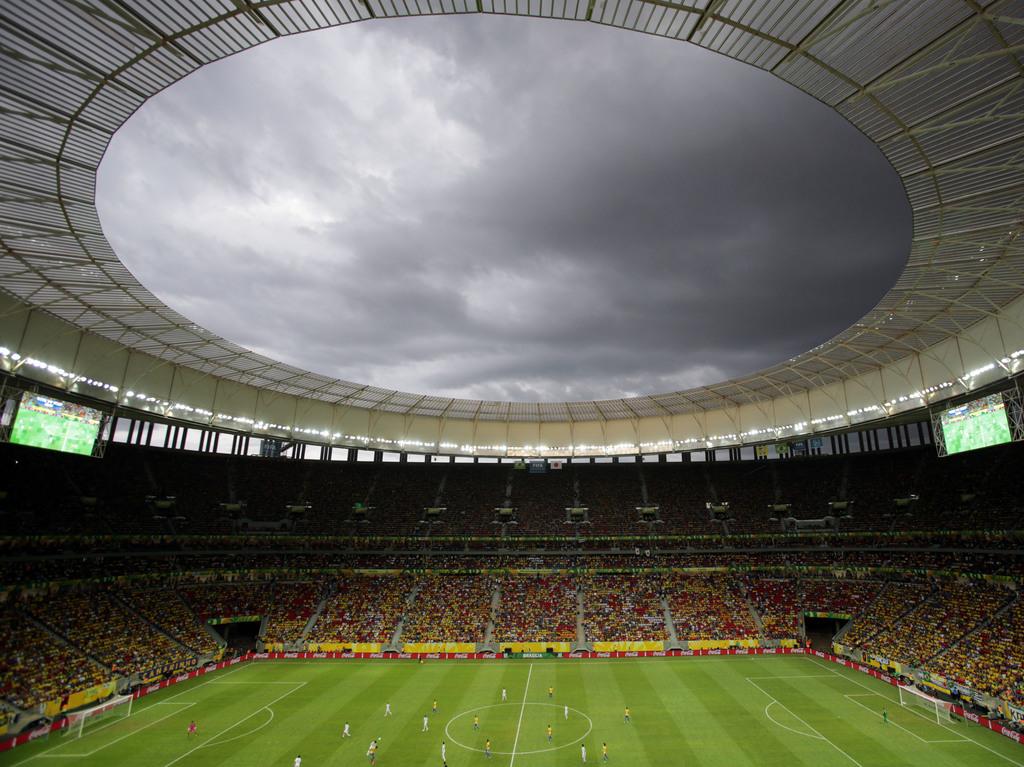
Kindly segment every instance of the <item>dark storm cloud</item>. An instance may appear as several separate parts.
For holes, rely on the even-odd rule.
[[[909,215],[898,179],[875,148],[833,112],[764,73],[689,46],[589,25],[477,17],[366,24],[284,40],[207,68],[156,98],[121,130],[101,168],[100,207],[106,233],[139,279],[184,315],[252,349],[314,370],[376,385],[489,399],[537,400],[601,398],[689,387],[756,370],[814,346],[856,320],[880,298],[902,268],[909,242]]]

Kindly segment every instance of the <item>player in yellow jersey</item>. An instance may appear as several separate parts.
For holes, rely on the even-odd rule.
[[[602,743],[602,762],[609,762],[608,748],[606,743]]]
[[[474,715],[473,722],[473,729],[475,730],[479,730],[479,717],[478,715]]]
[[[553,698],[554,689],[553,686],[549,686],[548,691],[548,696],[549,698]]]
[[[484,750],[485,758],[492,759],[491,744],[490,738],[485,741]]]
[[[624,712],[624,723],[628,724],[631,722],[630,711],[629,707],[626,705]]]
[[[550,724],[549,724],[546,731],[547,733],[547,738],[548,742],[552,742],[553,740],[553,730]]]

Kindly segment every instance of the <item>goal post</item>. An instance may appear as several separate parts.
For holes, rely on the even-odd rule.
[[[941,725],[945,722],[954,722],[952,715],[952,704],[937,698],[928,695],[912,687],[899,686],[899,706],[923,710],[928,712],[929,718],[933,718],[937,724]]]
[[[134,699],[132,695],[120,695],[112,697],[103,703],[67,714],[68,724],[63,733],[66,737],[79,738],[88,730],[101,722],[111,722],[127,718],[131,715]]]

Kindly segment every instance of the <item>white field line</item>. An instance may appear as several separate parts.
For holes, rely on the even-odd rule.
[[[784,724],[773,718],[769,712],[771,707],[779,703],[774,699],[766,705],[764,712],[765,716],[771,721],[778,726],[800,736],[814,739],[823,740],[822,736],[796,730]]]
[[[220,736],[246,721],[265,709],[267,709],[275,703],[301,689],[308,683],[306,682],[297,682],[295,688],[283,694],[239,720],[225,728],[210,738],[206,743],[202,743],[189,750],[167,763],[164,767],[170,767],[195,751],[206,746],[214,741]]]
[[[888,720],[888,723],[906,732],[924,743],[934,744],[935,743],[947,743],[968,742],[966,738],[930,740],[923,738],[907,728],[892,720]],[[866,710],[875,716],[881,718],[882,714],[878,712],[866,705],[856,700],[857,697],[883,697],[886,701],[890,700],[884,696],[878,696],[874,694],[863,693],[863,694],[844,695],[848,700]]]
[[[51,758],[56,758],[89,757],[121,741],[155,725],[164,720],[181,713],[184,709],[179,708],[159,718],[132,731],[114,739],[92,750],[85,753],[65,754],[52,754],[47,752],[40,756]],[[194,703],[184,703],[185,709],[196,704]],[[73,743],[77,741],[70,741]]]
[[[208,684],[229,686],[258,685],[293,685],[297,682],[283,681],[235,681],[225,682],[217,680],[211,680]]]
[[[766,676],[756,676],[746,677],[747,679],[756,680],[790,679],[819,678],[832,678],[826,674],[812,674],[810,675],[788,675]]]
[[[274,711],[268,706],[263,709],[271,715],[266,721],[254,728],[246,732],[238,734],[224,740],[215,743],[211,741],[203,744],[206,747],[218,746],[247,737],[269,725],[274,720]]]
[[[881,694],[851,676],[845,675],[829,667],[832,664],[824,663],[819,663],[815,657],[811,656],[806,656],[817,666],[825,668],[837,676],[853,683],[877,695]],[[968,735],[963,735],[965,738],[979,747],[1018,767],[1024,767],[1024,763],[1015,760],[997,751],[973,738]],[[886,699],[891,700],[898,705],[898,699],[894,699],[883,695]],[[922,718],[930,722],[932,720],[925,718],[922,714]],[[908,709],[914,713],[919,713],[912,709]],[[936,723],[939,726],[948,729],[943,725]]]
[[[525,711],[525,707],[527,700],[527,696],[532,673],[533,663],[530,663],[526,685],[524,689],[524,693],[515,735],[510,761],[510,767],[513,767],[514,764],[522,720]]]
[[[233,669],[225,674],[217,674],[217,672],[211,672],[210,676],[214,677],[198,684],[189,686],[184,690],[174,694],[158,702],[161,703],[166,703],[191,692],[197,689],[221,680],[252,665],[250,661],[249,663],[242,664],[237,668]]]
[[[774,701],[798,721],[814,733],[821,739],[828,743],[847,758],[858,767],[864,767],[848,753],[832,741],[819,732],[791,710],[768,693],[755,682],[751,679],[747,677],[747,681],[758,689],[765,695]]]

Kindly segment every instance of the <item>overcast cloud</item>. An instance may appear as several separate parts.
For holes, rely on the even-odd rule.
[[[691,46],[593,25],[475,16],[366,23],[282,40],[207,67],[151,100],[116,136],[100,169],[98,201],[105,232],[128,267],[156,295],[194,321],[263,354],[322,373],[390,388],[487,399],[544,400],[605,398],[686,388],[754,371],[812,347],[855,321],[875,304],[901,271],[909,247],[910,215],[898,179],[877,149],[836,114],[767,74]]]

